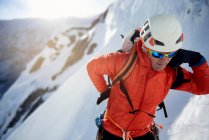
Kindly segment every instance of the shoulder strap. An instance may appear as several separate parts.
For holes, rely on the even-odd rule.
[[[120,80],[120,88],[121,90],[124,94],[125,95],[128,102],[132,110],[128,112],[131,114],[135,114],[138,110],[139,111],[138,109],[134,109],[134,107],[132,103],[129,95],[128,92],[125,87],[123,83],[123,80]]]
[[[99,104],[106,99],[109,98],[111,90],[110,90],[112,86],[119,82],[120,80],[124,80],[129,76],[136,64],[138,60],[137,58],[138,54],[137,56],[136,46],[134,44],[134,47],[133,47],[130,55],[127,61],[123,67],[114,78],[112,84],[111,84],[109,76],[108,79],[108,88],[104,91],[106,92],[101,93],[100,97],[97,100],[97,104]]]
[[[123,86],[123,81],[129,76],[136,64],[138,60],[139,59],[136,59],[138,55],[137,54],[136,47],[133,47],[133,48],[129,57],[126,63],[116,76],[114,78],[112,84],[111,84],[109,76],[108,77],[108,87],[105,92],[101,94],[97,101],[97,104],[99,104],[104,100],[110,97],[111,87],[117,83],[120,82],[120,87],[122,91],[125,95],[132,109],[129,113],[133,114],[138,111],[142,111],[140,110],[135,110],[129,96],[127,91],[124,85]],[[158,105],[159,107],[158,111],[159,110],[163,109],[164,110],[164,114],[166,118],[168,117],[165,105],[163,101]],[[149,116],[154,117],[156,117],[146,112]]]
[[[162,101],[158,106],[160,107],[156,110],[158,111],[162,109],[163,109],[165,117],[166,119],[168,117],[165,105],[164,101]]]
[[[132,49],[131,53],[126,63],[123,67],[117,74],[114,78],[112,84],[113,85],[114,85],[120,81],[120,80],[124,80],[129,76],[136,64],[138,59],[136,59],[138,55],[137,54],[136,48],[135,45]]]

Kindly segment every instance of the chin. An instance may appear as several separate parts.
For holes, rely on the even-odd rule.
[[[165,67],[154,68],[154,67],[152,68],[156,71],[161,71],[165,69]]]

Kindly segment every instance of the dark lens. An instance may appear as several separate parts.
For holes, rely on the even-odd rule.
[[[168,59],[169,58],[173,57],[176,53],[177,52],[172,52],[168,55]]]
[[[152,52],[152,56],[156,58],[163,58],[164,56],[164,54],[157,52]]]

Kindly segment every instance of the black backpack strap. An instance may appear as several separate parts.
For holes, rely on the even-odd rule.
[[[131,114],[134,114],[139,111],[145,113],[151,117],[154,117],[152,118],[157,117],[145,111],[138,109],[134,109],[134,107],[132,103],[129,95],[128,92],[125,87],[122,80],[120,82],[120,87],[121,91],[125,94],[127,100],[132,110],[128,112]]]
[[[123,81],[121,78],[120,83],[120,88],[121,90],[124,94],[125,95],[128,102],[132,110],[133,111],[129,111],[130,114],[134,114],[138,111],[140,110],[135,110],[130,98],[130,95],[129,97],[128,92],[123,83]]]
[[[189,79],[184,79],[184,77],[183,72],[181,67],[179,66],[180,67],[176,68],[176,78],[171,87],[171,89],[174,89],[178,87],[183,83],[189,82]],[[166,109],[165,104],[166,103],[162,102],[157,106],[159,106],[159,110],[158,108],[157,111],[163,109],[165,117],[167,118],[168,117]]]
[[[184,77],[182,68],[180,66],[176,68],[176,78],[171,87],[171,89],[174,89],[180,86],[181,84],[186,83],[190,81],[189,79],[185,79]]]
[[[180,66],[176,68],[176,78],[171,87],[171,89],[174,89],[178,87],[183,83],[189,82],[189,80],[188,79],[184,79],[184,77],[183,72],[181,67]],[[166,104],[162,101],[158,106],[160,107],[157,109],[157,111],[163,109],[165,117],[167,118],[168,117],[165,105]]]
[[[162,101],[158,106],[160,107],[156,110],[158,111],[162,109],[163,109],[165,117],[166,119],[168,117],[165,105],[164,101]]]
[[[149,114],[149,116],[154,118],[155,116],[145,111],[138,109],[134,109],[134,107],[132,103],[129,95],[127,89],[126,90],[124,83],[123,85],[123,81],[121,78],[120,83],[120,88],[121,90],[124,94],[132,110],[128,112],[131,114],[134,114],[139,111],[142,112],[146,113],[148,116]]]

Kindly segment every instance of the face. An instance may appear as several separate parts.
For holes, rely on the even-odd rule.
[[[153,69],[157,71],[161,71],[164,70],[168,63],[170,62],[172,58],[165,57],[161,58],[156,58],[152,56],[152,55],[148,53],[149,54],[147,54],[151,61],[152,67]]]

